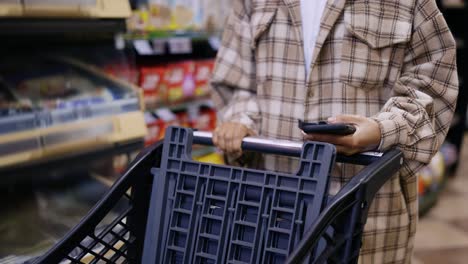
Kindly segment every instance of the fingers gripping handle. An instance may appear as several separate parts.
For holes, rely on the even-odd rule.
[[[254,137],[245,137],[242,142],[242,149],[248,151],[252,151],[271,154],[277,154],[289,156],[300,156],[302,149],[303,144],[296,142],[280,140],[273,140],[264,138]],[[212,133],[208,132],[203,132],[195,131],[193,134],[193,143],[196,144],[209,145],[213,145],[212,137]]]

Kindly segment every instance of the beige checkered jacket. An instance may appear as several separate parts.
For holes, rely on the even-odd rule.
[[[360,263],[410,263],[417,220],[417,181],[416,172],[429,161],[443,142],[454,112],[458,90],[455,56],[455,43],[444,19],[437,8],[434,0],[328,0],[321,22],[321,26],[314,52],[310,75],[306,77],[303,51],[300,0],[234,0],[219,52],[212,82],[215,91],[214,98],[220,108],[220,121],[238,121],[252,128],[260,135],[273,138],[301,141],[303,136],[297,126],[297,119],[315,121],[345,113],[371,117],[379,123],[383,136],[378,150],[384,151],[395,145],[404,152],[405,160],[403,168],[379,192],[371,207],[364,233],[360,259]],[[355,175],[359,167],[348,165],[337,165],[333,173],[332,192],[336,192],[346,180]],[[271,170],[293,171],[297,164],[293,159],[275,156],[266,156],[262,165]]]

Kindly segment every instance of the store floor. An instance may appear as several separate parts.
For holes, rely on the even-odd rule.
[[[465,137],[465,142],[460,160],[460,167],[457,172],[456,177],[448,182],[447,186],[439,198],[437,204],[428,214],[421,218],[418,227],[415,244],[415,252],[412,264],[437,264],[441,263],[454,264],[464,264],[468,263],[468,168],[468,137]]]

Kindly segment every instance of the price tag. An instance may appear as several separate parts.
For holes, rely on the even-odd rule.
[[[153,48],[153,54],[156,55],[162,55],[166,53],[166,46],[167,40],[163,39],[154,39],[152,40]]]
[[[185,37],[177,37],[175,38],[171,38],[168,40],[169,46],[169,50],[171,54],[187,54],[192,53],[192,43],[191,38]]]
[[[157,115],[163,120],[166,122],[170,122],[171,121],[176,120],[177,117],[176,116],[170,109],[166,108],[160,108],[155,111],[156,115]]]
[[[150,44],[148,40],[134,40],[133,43],[134,46],[139,55],[152,55],[153,53],[153,49]]]

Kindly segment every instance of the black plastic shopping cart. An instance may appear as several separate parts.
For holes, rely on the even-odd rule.
[[[315,142],[297,143],[254,138],[245,138],[241,147],[247,150],[298,157],[300,165],[296,173],[290,174],[203,163],[192,160],[191,155],[192,144],[212,144],[211,134],[178,127],[169,127],[164,141],[144,150],[112,188],[81,222],[61,241],[35,262],[38,263],[244,263],[356,263],[359,255],[362,234],[370,203],[381,186],[398,171],[402,163],[402,155],[396,149],[381,155],[359,155],[351,157],[336,156],[335,147],[329,144]],[[333,197],[328,195],[329,175],[335,160],[367,166],[355,176]],[[112,209],[118,205],[118,213]]]

